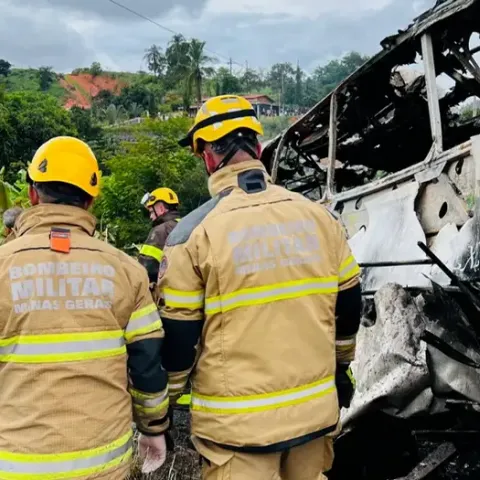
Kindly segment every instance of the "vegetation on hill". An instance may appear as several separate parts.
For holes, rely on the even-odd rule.
[[[99,220],[99,234],[130,253],[136,253],[136,245],[142,242],[150,226],[147,213],[139,203],[144,193],[160,185],[168,185],[179,193],[184,214],[207,200],[206,178],[202,162],[177,145],[177,140],[188,130],[192,120],[185,113],[188,107],[201,101],[205,95],[260,93],[268,95],[282,106],[281,117],[261,117],[265,130],[264,140],[274,137],[289,125],[292,116],[313,105],[347,75],[365,61],[365,57],[353,52],[340,59],[318,68],[310,75],[289,63],[275,64],[267,71],[246,69],[236,72],[217,65],[216,61],[205,53],[205,43],[194,39],[189,41],[177,34],[164,50],[154,45],[147,49],[144,56],[149,72],[128,73],[104,71],[99,63],[77,69],[70,74],[57,74],[48,66],[37,69],[17,69],[7,60],[0,60],[0,211],[10,203],[27,204],[25,170],[35,151],[45,140],[58,135],[78,136],[89,143],[98,157],[103,174],[102,193],[94,208]],[[140,124],[128,124],[125,120],[143,117]]]
[[[317,68],[310,75],[298,66],[287,62],[274,64],[267,71],[245,67],[237,71],[219,65],[218,60],[206,54],[205,43],[196,39],[187,40],[181,35],[174,35],[164,50],[155,44],[145,50],[143,59],[149,71],[133,73],[105,71],[97,61],[87,68],[78,68],[66,75],[54,73],[51,67],[45,66],[38,69],[16,69],[6,60],[0,60],[0,76],[7,92],[26,91],[48,93],[61,101],[66,108],[77,106],[84,108],[94,108],[96,103],[102,104],[97,111],[104,121],[107,117],[102,111],[112,105],[125,107],[118,116],[118,121],[144,115],[154,116],[159,112],[182,109],[186,111],[191,105],[200,103],[203,97],[221,94],[266,94],[286,112],[297,113],[312,106],[330,92],[332,88],[368,59],[354,51],[339,59]],[[113,101],[113,97],[121,96],[126,88],[134,89],[137,95],[134,108],[124,99]],[[110,104],[106,105],[104,100],[110,100]]]

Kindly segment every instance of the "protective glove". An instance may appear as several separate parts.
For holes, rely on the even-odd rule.
[[[352,372],[349,363],[337,363],[336,376],[336,384],[337,392],[340,408],[344,407],[349,409],[354,393],[355,393],[356,383]]]
[[[143,460],[142,471],[144,473],[150,473],[155,471],[163,465],[166,459],[167,453],[167,447],[165,435],[147,436],[140,433],[138,439],[138,451],[140,459]]]

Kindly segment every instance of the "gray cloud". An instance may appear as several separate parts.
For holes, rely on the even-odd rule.
[[[133,22],[141,22],[142,20],[124,9],[117,6],[107,0],[14,0],[16,5],[28,7],[34,9],[41,7],[55,9],[59,14],[66,12],[89,15],[106,20]],[[198,15],[203,9],[208,0],[118,0],[117,2],[148,17],[156,17],[163,16],[176,7],[184,7],[193,15]]]
[[[20,66],[30,66],[51,65],[59,70],[68,69],[72,64],[77,62],[81,64],[87,62],[90,57],[90,53],[84,44],[82,35],[63,22],[53,22],[50,16],[44,16],[41,12],[33,14],[31,10],[10,6],[0,2],[2,14],[0,18],[0,56],[9,60],[12,64]]]
[[[351,50],[372,54],[380,50],[379,42],[386,36],[406,27],[418,13],[419,2],[427,7],[435,0],[369,0],[358,15],[345,15],[341,8],[316,20],[293,16],[274,10],[258,15],[243,13],[212,13],[209,6],[213,0],[135,0],[118,0],[126,5],[157,19],[161,23],[190,37],[196,37],[206,41],[208,48],[243,65],[246,60],[251,67],[268,68],[271,64],[283,61],[300,62],[302,67],[311,70],[316,66]],[[0,20],[0,56],[19,66],[53,65],[58,71],[65,71],[99,61],[107,68],[135,71],[145,67],[142,60],[145,49],[154,43],[165,47],[172,35],[116,7],[106,0],[0,0],[1,15]],[[191,2],[188,15],[184,9]],[[369,3],[376,8],[365,8]]]

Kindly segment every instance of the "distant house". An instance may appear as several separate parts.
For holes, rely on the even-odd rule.
[[[279,116],[279,107],[274,101],[271,97],[265,94],[246,94],[248,95],[241,95],[250,102],[255,110],[258,116]],[[190,116],[194,116],[197,112],[201,105],[197,104],[191,106],[189,112]],[[211,97],[205,97],[201,99],[203,103]]]

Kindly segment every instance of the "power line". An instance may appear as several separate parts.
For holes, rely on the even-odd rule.
[[[136,11],[120,3],[115,0],[107,0],[111,3],[131,13],[136,16],[145,20],[155,25],[160,28],[169,32],[175,35],[181,35],[181,33],[175,31]],[[209,49],[205,48],[205,51],[222,58],[228,61],[229,65],[234,64],[242,67],[243,65],[237,62],[232,60],[231,58]]]

